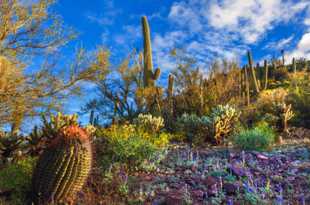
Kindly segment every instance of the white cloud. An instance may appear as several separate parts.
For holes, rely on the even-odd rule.
[[[297,49],[304,52],[310,51],[310,33],[307,33],[303,35],[297,46]]]
[[[167,55],[169,49],[181,47],[189,54],[195,57],[199,61],[200,65],[205,65],[218,58],[224,58],[232,60],[240,60],[236,57],[244,55],[249,46],[257,43],[272,30],[277,26],[290,23],[297,20],[296,16],[304,11],[309,10],[309,20],[305,20],[304,24],[309,24],[310,29],[310,0],[304,0],[297,1],[293,0],[194,0],[181,0],[174,3],[173,4],[168,15],[168,19],[172,29],[171,31],[164,34],[157,34],[154,39],[154,52],[158,57],[158,63],[166,65],[167,68],[173,65],[171,59]],[[277,49],[289,48],[296,37],[293,35],[275,42],[270,43],[264,48]],[[306,46],[306,40],[301,39],[298,50],[294,54],[305,54],[301,48]],[[175,32],[182,33],[182,37],[175,36]]]
[[[299,41],[296,48],[286,54],[286,58],[288,63],[291,62],[293,58],[310,58],[310,32],[308,32],[303,35]]]
[[[113,18],[107,17],[103,15],[97,15],[89,13],[85,15],[87,16],[86,17],[90,22],[99,24],[99,25],[103,26],[108,25],[112,25],[114,21]]]
[[[200,19],[199,13],[191,7],[184,2],[179,2],[181,3],[174,3],[170,10],[170,12],[168,18],[179,25],[187,27],[192,31],[195,32],[199,32],[203,28],[202,23]]]
[[[87,12],[85,15],[85,16],[90,22],[99,24],[101,26],[108,26],[113,24],[117,15],[118,15],[123,12],[122,11],[121,9],[115,7],[113,0],[109,0],[111,1],[106,1],[105,0],[104,5],[102,10],[105,12],[98,14],[96,14],[91,12]]]
[[[292,19],[295,15],[297,13],[309,7],[310,3],[309,1],[294,2],[294,0],[233,0],[235,1],[227,0],[214,0],[210,1],[204,0],[199,1],[197,0],[190,0],[186,1],[184,0],[172,5],[169,15],[169,19],[178,25],[188,29],[192,32],[206,32],[211,29],[215,29],[219,32],[230,32],[238,34],[239,37],[244,43],[251,44],[256,42],[262,38],[266,32],[274,28],[274,26],[280,23],[285,23]]]
[[[285,47],[289,46],[293,39],[294,39],[294,35],[291,36],[287,38],[282,39],[276,42],[271,42],[267,44],[264,48],[265,49],[269,49],[280,50],[285,48]]]
[[[211,26],[217,29],[223,29],[238,33],[246,43],[254,43],[258,41],[266,32],[272,29],[279,23],[286,23],[294,17],[296,13],[301,11],[307,8],[310,4],[310,2],[300,2],[277,0],[234,0],[236,1],[223,0],[221,4],[217,2],[211,5],[208,14],[208,19]]]
[[[186,34],[182,31],[172,31],[174,32],[169,32],[163,35],[157,34],[155,36],[153,42],[153,51],[155,55],[155,58],[153,58],[155,65],[161,66],[163,71],[168,71],[174,68],[175,65],[172,57],[170,54],[171,50],[176,48],[177,46],[178,48],[178,43],[183,42],[186,36]]]

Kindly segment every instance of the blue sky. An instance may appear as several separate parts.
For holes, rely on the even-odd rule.
[[[252,49],[256,61],[265,58],[269,58],[273,55],[278,55],[281,49],[286,50],[288,60],[293,56],[299,57],[308,55],[307,47],[310,43],[310,0],[304,0],[205,0],[111,0],[107,1],[101,0],[86,1],[80,0],[60,0],[53,8],[58,14],[62,15],[65,23],[81,33],[77,41],[88,49],[93,49],[98,45],[103,45],[110,49],[114,60],[121,60],[134,48],[140,49],[142,44],[141,39],[140,17],[144,15],[148,16],[151,27],[155,63],[164,69],[169,70],[174,66],[169,58],[169,51],[176,47],[181,47],[200,60],[203,65],[207,65],[216,58],[224,58],[235,59],[243,63],[245,50]]]
[[[291,61],[292,57],[310,57],[310,0],[187,0],[88,0],[60,0],[51,8],[57,13],[61,15],[66,25],[74,27],[80,34],[78,38],[68,46],[73,49],[77,45],[81,45],[90,51],[100,45],[110,49],[112,62],[116,64],[129,54],[134,48],[141,49],[142,45],[140,19],[143,14],[148,17],[151,28],[152,42],[155,65],[160,67],[164,73],[162,77],[163,83],[166,75],[175,65],[169,53],[173,48],[182,48],[197,59],[201,67],[207,72],[209,63],[217,59],[232,59],[244,64],[246,60],[245,53],[247,49],[252,49],[254,60],[259,61],[269,59],[273,56],[279,57],[281,48],[285,50],[287,61]],[[69,106],[74,112],[92,95],[86,95],[89,97],[81,100],[73,106]]]

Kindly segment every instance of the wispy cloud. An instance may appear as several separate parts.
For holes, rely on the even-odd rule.
[[[286,24],[292,21],[296,15],[310,8],[310,2],[305,0],[298,1],[290,0],[237,0],[233,1],[229,0],[182,0],[174,3],[171,7],[167,19],[170,23],[172,29],[164,34],[156,34],[154,40],[154,50],[159,58],[157,63],[162,63],[168,67],[172,65],[171,60],[167,55],[166,51],[180,46],[200,61],[200,65],[205,65],[218,58],[222,58],[238,60],[237,56],[243,55],[250,45],[255,45],[267,35],[269,31],[273,30],[276,26]],[[290,37],[271,43],[266,47],[276,49],[284,48],[294,40],[294,35]],[[182,33],[182,37],[170,38],[177,33]],[[305,20],[305,22],[310,24],[310,20]]]
[[[275,42],[271,42],[267,44],[264,48],[265,49],[280,50],[285,48],[288,47],[294,38],[294,35],[291,36],[287,38],[285,38]]]
[[[114,21],[113,18],[108,17],[104,15],[97,15],[90,13],[88,13],[85,15],[86,17],[90,22],[99,24],[100,26],[111,25],[112,25]]]
[[[122,11],[121,9],[115,7],[114,3],[112,0],[110,1],[105,1],[104,5],[102,9],[104,12],[98,14],[96,13],[91,12],[87,12],[86,11],[85,16],[90,22],[95,23],[101,26],[104,26],[111,25],[114,23],[115,19]]]
[[[305,33],[301,38],[298,43],[296,48],[289,52],[288,53],[286,56],[288,62],[291,62],[292,58],[310,58],[310,31],[309,33]]]

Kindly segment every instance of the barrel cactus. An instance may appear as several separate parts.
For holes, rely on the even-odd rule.
[[[91,168],[92,156],[91,151],[91,147],[88,133],[77,125],[70,125],[61,129],[57,135],[49,144],[40,157],[33,174],[32,184],[33,204],[38,205],[66,204],[74,202],[76,193],[81,189],[87,178]]]

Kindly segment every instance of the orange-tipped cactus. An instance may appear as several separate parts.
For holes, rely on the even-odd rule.
[[[34,172],[32,181],[33,201],[34,205],[40,205],[63,204],[74,201],[77,192],[80,191],[86,180],[91,169],[92,156],[89,135],[85,130],[76,125],[70,125],[60,130],[57,137],[51,141],[49,145],[40,157]]]

